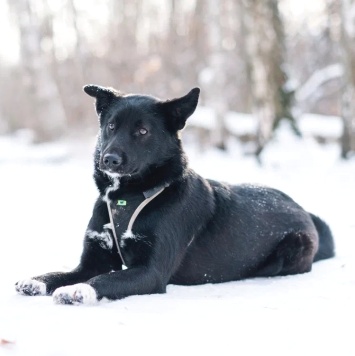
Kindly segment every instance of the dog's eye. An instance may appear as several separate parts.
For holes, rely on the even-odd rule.
[[[139,134],[142,135],[148,134],[147,133],[148,131],[144,128],[142,128],[139,130]]]
[[[115,126],[114,123],[109,123],[108,126],[109,130],[114,130]]]

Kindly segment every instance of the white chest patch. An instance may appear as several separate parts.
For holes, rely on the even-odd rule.
[[[113,242],[112,237],[109,231],[104,231],[100,233],[96,231],[91,230],[87,230],[86,232],[86,236],[91,239],[95,240],[99,243],[102,248],[107,249],[112,249],[113,246]]]
[[[118,174],[113,174],[105,172],[110,178],[112,182],[112,185],[106,188],[105,194],[102,198],[102,200],[106,202],[106,203],[110,201],[108,196],[111,192],[115,191],[119,188],[120,182],[119,178],[122,177]]]
[[[122,235],[121,237],[120,246],[123,248],[125,246],[125,242],[127,239],[138,240],[144,239],[144,237],[143,235],[135,234],[130,230],[126,230]]]

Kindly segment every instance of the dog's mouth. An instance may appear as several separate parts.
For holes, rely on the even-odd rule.
[[[121,178],[124,174],[117,172],[113,172],[109,170],[103,169],[100,168],[102,172],[103,172],[108,176],[113,179],[117,179]]]
[[[139,173],[139,169],[138,169],[127,164],[126,158],[121,157],[117,155],[110,153],[100,157],[99,166],[100,170],[111,178],[120,178],[124,176],[131,176],[135,175]]]
[[[139,171],[135,169],[126,171],[121,169],[122,170],[115,170],[104,168],[100,166],[100,170],[108,176],[113,179],[118,179],[124,177],[130,177],[136,175],[138,172]]]

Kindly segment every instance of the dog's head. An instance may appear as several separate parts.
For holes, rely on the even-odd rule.
[[[145,95],[125,95],[113,89],[94,85],[88,85],[83,88],[88,95],[96,98],[96,110],[99,117],[100,126],[99,143],[99,169],[109,175],[118,177],[140,175],[158,164],[162,164],[175,155],[180,145],[178,135],[178,131],[184,128],[187,118],[193,114],[197,105],[200,89],[195,87],[185,96],[171,100],[163,101],[154,97]]]

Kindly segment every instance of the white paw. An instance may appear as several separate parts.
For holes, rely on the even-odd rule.
[[[96,292],[94,288],[87,284],[83,283],[61,287],[55,290],[53,294],[53,299],[56,304],[73,304],[77,305],[82,304],[94,304],[98,301]]]
[[[17,292],[23,295],[35,296],[42,295],[46,295],[46,284],[42,282],[32,279],[25,279],[27,280],[23,280],[16,282],[15,287]]]

